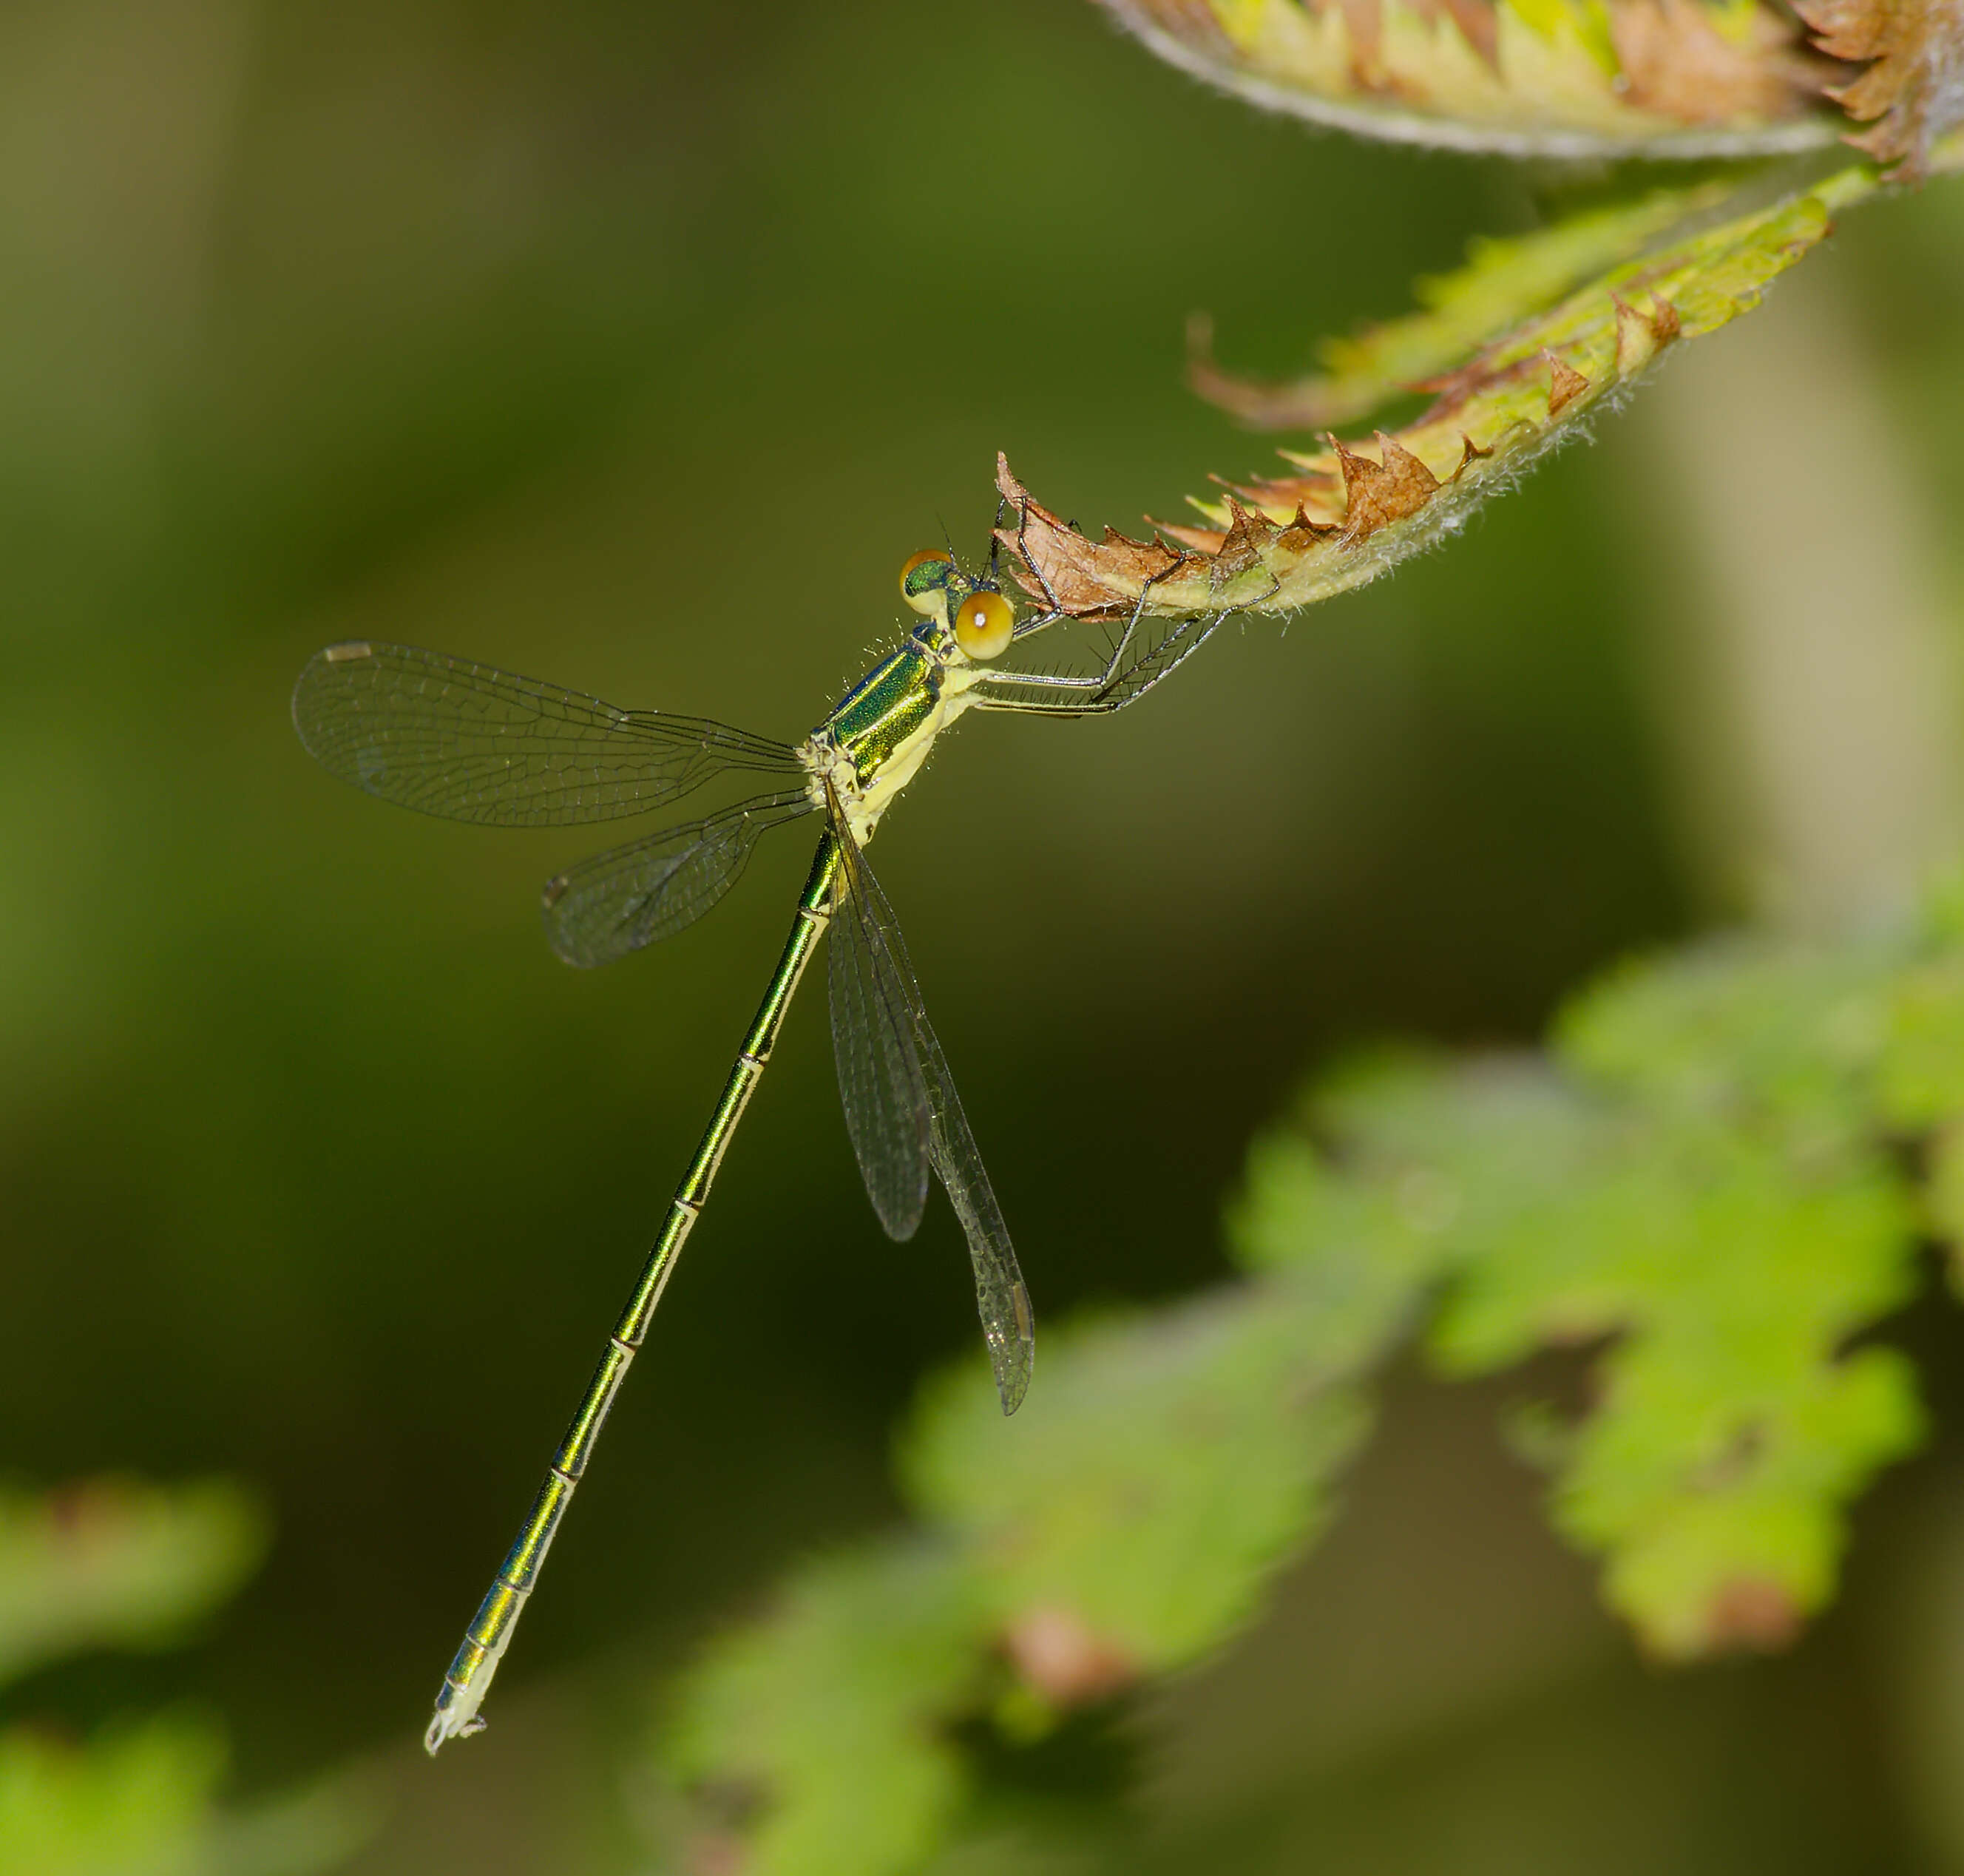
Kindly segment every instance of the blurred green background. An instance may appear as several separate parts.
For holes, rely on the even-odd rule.
[[[380,1769],[394,1806],[361,1871],[639,1867],[632,1774],[664,1672],[809,1549],[891,1511],[887,1430],[928,1368],[975,1336],[960,1233],[944,1207],[913,1244],[881,1236],[859,1188],[833,1082],[821,988],[796,1011],[500,1687],[485,1740],[422,1763],[416,1735],[461,1627],[527,1503],[774,957],[807,858],[785,838],[717,913],[656,953],[593,976],[554,960],[535,920],[539,882],[586,849],[390,813],[336,786],[294,741],[286,697],[321,643],[367,636],[431,646],[788,739],[801,734],[897,628],[899,561],[945,528],[973,552],[993,513],[993,453],[1087,525],[1174,515],[1209,472],[1267,458],[1180,387],[1183,323],[1214,313],[1228,361],[1273,372],[1307,363],[1308,341],[1405,303],[1470,236],[1530,226],[1555,178],[1521,166],[1355,145],[1214,98],[1119,40],[1091,7],[19,0],[0,18],[0,1467],[27,1483],[109,1470],[252,1482],[278,1536],[263,1572],[185,1655],[52,1668],[5,1695],[81,1733],[131,1707],[190,1698],[225,1716],[242,1793],[351,1761]],[[1715,572],[1685,491],[1916,586],[1920,656],[1946,670],[1964,588],[1964,208],[1940,187],[1860,216],[1763,314],[1448,550],[1293,623],[1230,630],[1140,710],[1105,723],[971,723],[878,844],[1040,1312],[1179,1292],[1221,1268],[1216,1226],[1250,1134],[1308,1066],[1385,1033],[1525,1041],[1576,980],[1747,905],[1820,913],[1736,725],[1767,704],[1727,618],[1751,560]],[[1143,1801],[1162,1807],[1168,1869],[1593,1871],[1964,1868],[1964,1470],[1955,1438],[1891,1480],[1868,1509],[1844,1604],[1794,1656],[1674,1679],[1648,1673],[1535,1515],[1536,1483],[1498,1448],[1481,1390],[1404,1384],[1330,1545],[1285,1586],[1271,1624],[1163,1700]],[[1956,694],[1920,686],[1931,756],[1898,804],[1922,832],[1947,830]],[[1964,1405],[1964,1336],[1934,1308],[1907,1330],[1940,1411]],[[1860,528],[1782,483],[1908,492]],[[1881,706],[1861,717],[1848,774],[1908,734]],[[1864,431],[1779,358],[1824,357]]]

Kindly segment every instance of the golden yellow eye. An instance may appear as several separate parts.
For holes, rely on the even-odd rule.
[[[977,592],[964,598],[955,614],[955,627],[957,640],[962,651],[972,659],[986,661],[1000,656],[1007,649],[1013,635],[1015,616],[1013,607],[999,592]]]
[[[912,555],[903,564],[900,576],[900,591],[910,608],[924,616],[945,617],[948,599],[946,588],[955,570],[952,558],[943,550],[924,550]]]

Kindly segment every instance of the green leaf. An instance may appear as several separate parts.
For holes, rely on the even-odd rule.
[[[301,1876],[345,1858],[370,1833],[380,1813],[375,1797],[360,1778],[338,1778],[239,1813],[221,1811],[216,1799],[226,1757],[222,1733],[202,1719],[171,1717],[108,1726],[85,1743],[53,1739],[26,1725],[0,1733],[0,1868],[13,1876]],[[168,1646],[236,1589],[264,1554],[267,1521],[251,1496],[223,1481],[165,1489],[114,1478],[76,1486],[43,1499],[0,1491],[0,1685],[64,1655],[92,1647],[152,1648]]]
[[[55,1743],[23,1728],[0,1735],[0,1838],[10,1876],[186,1876],[208,1867],[204,1855],[207,1813],[226,1757],[222,1741],[211,1728],[182,1720],[160,1720],[98,1737],[85,1749]]]
[[[910,1500],[935,1527],[953,1535],[980,1574],[977,1593],[1000,1629],[1013,1637],[1032,1621],[1070,1624],[1114,1685],[1191,1660],[1251,1613],[1268,1570],[1299,1544],[1327,1511],[1321,1487],[1364,1434],[1362,1403],[1342,1382],[1377,1352],[1398,1323],[1410,1291],[1402,1279],[1359,1264],[1319,1283],[1296,1275],[1193,1300],[1173,1310],[1076,1325],[1051,1337],[1041,1399],[1031,1400],[1007,1434],[963,1375],[932,1390],[905,1448],[901,1470]]]
[[[1553,1514],[1564,1535],[1606,1560],[1605,1595],[1654,1653],[1678,1657],[1786,1640],[1831,1592],[1846,1502],[1878,1467],[1913,1446],[1921,1424],[1908,1368],[1876,1350],[1844,1359],[1846,1339],[1906,1298],[1915,1282],[1914,1201],[1873,1137],[1873,1076],[1891,972],[1913,968],[1900,948],[1867,944],[1840,951],[1735,944],[1616,973],[1564,1013],[1555,1061],[1354,1076],[1315,1104],[1314,1118],[1343,1167],[1341,1181],[1432,1220],[1439,1266],[1452,1273],[1427,1339],[1446,1372],[1475,1374],[1511,1366],[1540,1348],[1616,1339],[1596,1364],[1591,1410],[1542,1448],[1553,1470]],[[1331,1209],[1304,1182],[1302,1254],[1336,1256]],[[1408,1256],[1397,1231],[1378,1239],[1379,1255]]]
[[[1556,1025],[1555,1050],[1577,1076],[1684,1124],[1734,1127],[1754,1117],[1798,1128],[1817,1149],[1872,1127],[1876,1102],[1873,1086],[1908,954],[1900,945],[1857,944],[1837,948],[1737,941],[1696,946],[1670,960],[1625,967],[1570,1004]]]
[[[991,1756],[971,1750],[980,1726],[1014,1751],[1141,1682],[1198,1661],[1256,1615],[1273,1572],[1312,1544],[1332,1514],[1333,1483],[1369,1426],[1365,1377],[1414,1331],[1446,1377],[1494,1374],[1553,1348],[1587,1373],[1579,1408],[1530,1403],[1510,1418],[1548,1478],[1548,1515],[1565,1540],[1601,1562],[1603,1595],[1650,1654],[1674,1662],[1786,1644],[1834,1593],[1853,1498],[1923,1433],[1914,1375],[1902,1355],[1870,1339],[1915,1289],[1921,1218],[1964,1223],[1964,1089],[1946,1076],[1964,925],[1942,902],[1919,931],[1834,947],[1736,940],[1613,970],[1563,1012],[1545,1053],[1462,1060],[1380,1053],[1325,1078],[1289,1121],[1256,1139],[1228,1228],[1244,1279],[1176,1306],[1096,1317],[1057,1332],[1023,1413],[1006,1425],[979,1361],[927,1388],[900,1449],[913,1531],[801,1573],[777,1616],[716,1648],[687,1695],[675,1761],[722,1812],[703,1853],[776,1876],[839,1866],[901,1871],[1017,1812],[984,1802]],[[1908,1125],[1930,1127],[1922,1191],[1898,1145]]]
[[[688,1685],[664,1756],[677,1775],[699,1783],[692,1864],[710,1868],[740,1838],[753,1876],[826,1876],[844,1866],[874,1876],[913,1868],[938,1839],[966,1789],[963,1769],[952,1744],[937,1735],[937,1720],[951,1716],[977,1675],[984,1626],[972,1599],[972,1579],[940,1544],[907,1541],[828,1557],[806,1568],[772,1617],[712,1654]]]
[[[1505,1238],[1469,1261],[1433,1329],[1433,1345],[1449,1371],[1475,1373],[1507,1365],[1537,1345],[1617,1337],[1596,1366],[1590,1409],[1576,1422],[1555,1466],[1554,1508],[1557,1526],[1581,1547],[1608,1557],[1606,1595],[1654,1652],[1677,1658],[1787,1640],[1830,1593],[1846,1501],[1879,1466],[1911,1449],[1921,1425],[1906,1366],[1877,1352],[1844,1359],[1844,1342],[1911,1294],[1916,1271],[1908,1202],[1879,1156],[1824,1173],[1802,1174],[1780,1145],[1675,1140],[1632,1133],[1626,1163],[1560,1203],[1527,1208]]]
[[[60,1656],[93,1647],[162,1647],[233,1592],[257,1565],[267,1544],[267,1522],[250,1497],[222,1481],[167,1490],[111,1479],[78,1486],[46,1499],[0,1489],[0,1685]]]

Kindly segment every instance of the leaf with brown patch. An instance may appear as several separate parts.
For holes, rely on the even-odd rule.
[[[1108,11],[1160,56],[1261,106],[1288,111],[1359,134],[1453,148],[1559,157],[1746,156],[1818,146],[1831,140],[1834,122],[1820,95],[1837,72],[1807,46],[1792,14],[1770,0],[1099,0]]]
[[[1095,542],[1037,500],[1002,462],[997,483],[1014,515],[998,535],[1026,590],[1062,614],[1080,617],[1187,617],[1240,611],[1282,614],[1363,583],[1434,542],[1632,382],[1670,345],[1712,332],[1757,304],[1769,284],[1827,234],[1831,213],[1873,194],[1882,181],[1874,168],[1859,165],[1776,200],[1629,256],[1468,349],[1427,383],[1433,401],[1417,417],[1363,444],[1328,434],[1321,450],[1284,452],[1287,471],[1225,481],[1222,495],[1195,501],[1205,524],[1158,523],[1158,538],[1139,542],[1111,531]],[[1686,191],[1680,203],[1705,209],[1747,182]],[[1946,163],[1964,162],[1964,135],[1938,152]]]
[[[1003,1648],[1022,1679],[1050,1708],[1061,1711],[1108,1699],[1140,1679],[1138,1666],[1128,1652],[1099,1634],[1075,1611],[1054,1605],[1041,1605],[1021,1612],[1007,1625],[1003,1635]]]

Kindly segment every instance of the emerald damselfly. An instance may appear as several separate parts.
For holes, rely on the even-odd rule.
[[[711,909],[739,878],[757,841],[767,830],[817,815],[823,829],[783,949],[700,1143],[527,1518],[449,1668],[424,1741],[428,1751],[483,1728],[479,1710],[610,1409],[778,1034],[790,1002],[821,932],[830,928],[830,999],[839,1082],[849,1131],[875,1214],[895,1239],[912,1236],[923,1217],[932,1170],[940,1179],[967,1236],[983,1329],[1003,1412],[1014,1413],[1029,1384],[1034,1347],[1032,1311],[1009,1237],[924,1004],[894,913],[864,855],[882,816],[948,728],[971,709],[1076,717],[1112,713],[1136,701],[1204,641],[1219,617],[1187,617],[1160,634],[1144,627],[1148,585],[1095,672],[1077,675],[1018,670],[996,662],[1017,644],[1068,616],[1054,601],[1021,620],[998,582],[999,531],[986,571],[970,576],[949,553],[927,550],[903,564],[900,592],[923,622],[862,678],[803,742],[788,745],[701,718],[618,708],[595,697],[425,649],[358,640],[326,647],[303,670],[293,696],[294,720],[303,746],[329,771],[370,794],[433,816],[505,826],[559,826],[607,821],[668,806],[714,777],[743,771],[769,778],[769,790],[578,863],[547,883],[542,906],[549,941],[568,964],[590,967],[608,963],[676,932]]]

